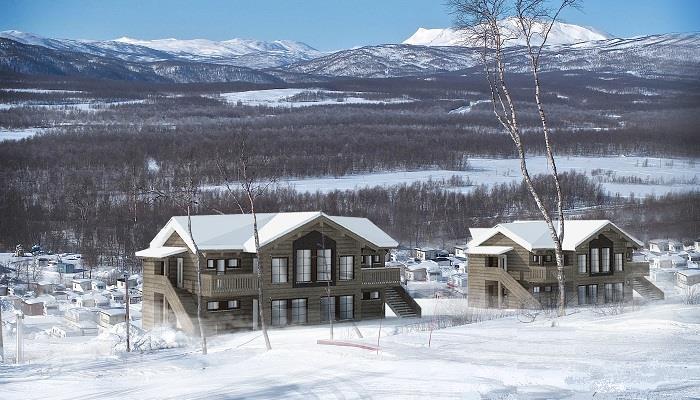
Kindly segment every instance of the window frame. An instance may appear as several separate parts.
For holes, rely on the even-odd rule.
[[[229,258],[225,259],[225,269],[228,270],[233,270],[240,269],[241,267],[241,258],[237,258],[233,257],[235,258]],[[229,265],[231,261],[235,261],[236,265],[235,266],[231,266]]]
[[[329,282],[333,280],[332,267],[332,249],[328,248],[329,249],[316,249],[316,282]]]
[[[625,257],[623,253],[614,253],[614,271],[617,272],[623,272],[624,270],[624,261]]]
[[[297,298],[295,299],[291,299],[289,302],[290,309],[289,324],[300,325],[308,323],[308,298]],[[298,307],[297,305],[303,302],[303,307]],[[303,314],[303,322],[299,317]],[[298,311],[303,309],[303,313]]]
[[[588,272],[588,255],[586,254],[577,254],[577,270],[578,274],[587,274]],[[580,268],[583,267],[583,270]]]
[[[270,320],[272,326],[284,326],[288,325],[288,317],[287,313],[288,307],[288,299],[276,299],[271,301],[270,305],[271,307],[271,316]]]
[[[296,266],[295,283],[312,283],[312,258],[311,249],[297,249],[295,254],[296,260]],[[300,259],[300,253],[304,255]],[[303,279],[308,276],[307,280]],[[308,251],[308,259],[306,255]]]
[[[337,320],[343,321],[354,320],[354,295],[342,295],[338,297],[337,303],[338,305],[338,311]],[[349,316],[347,315],[349,311]]]
[[[373,290],[371,291],[363,291],[363,297],[362,299],[366,301],[377,300],[381,300],[381,292],[378,290]]]
[[[339,281],[350,281],[354,280],[354,255],[344,255],[339,257],[338,270],[339,268]],[[350,261],[349,265],[347,262],[348,258]]]
[[[288,283],[289,279],[289,261],[288,257],[271,257],[271,284],[283,284]],[[284,260],[284,268],[279,265],[275,266],[275,261],[281,261]],[[279,280],[283,275],[279,272],[282,268],[284,271],[284,280]],[[277,276],[278,280],[275,279]]]

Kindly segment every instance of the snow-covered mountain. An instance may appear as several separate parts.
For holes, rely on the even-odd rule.
[[[0,32],[0,37],[26,44],[45,47],[53,50],[72,51],[107,57],[117,58],[130,61],[147,61],[183,60],[260,68],[274,67],[321,56],[321,52],[301,42],[282,40],[269,42],[245,39],[234,39],[223,41],[215,41],[204,39],[181,40],[175,39],[142,40],[123,37],[118,39],[100,41],[94,40],[52,39],[14,30]]]
[[[450,28],[439,29],[428,29],[420,27],[411,37],[403,41],[403,44],[429,46],[478,46],[477,41],[467,33]],[[610,35],[591,28],[559,22],[554,23],[547,39],[547,45],[565,45],[609,39]],[[506,46],[517,46],[525,44],[525,40],[520,33],[516,19],[511,18],[500,21],[500,26],[511,38],[506,41]],[[542,43],[542,36],[545,26],[537,23],[534,28],[533,43],[538,45]]]

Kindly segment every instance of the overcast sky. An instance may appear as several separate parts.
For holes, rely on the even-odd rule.
[[[251,0],[173,0],[169,1],[139,0],[0,0],[0,30],[14,29],[49,37],[85,39],[111,39],[126,36],[143,39],[174,38],[184,39],[199,38],[222,40],[238,37],[266,40],[287,39],[302,41],[321,50],[333,50],[361,45],[402,42],[419,27],[450,27],[451,21],[442,0],[283,0],[273,1]],[[588,26],[622,37],[659,33],[700,31],[700,0],[586,0],[582,11],[572,10],[563,15],[566,22]]]

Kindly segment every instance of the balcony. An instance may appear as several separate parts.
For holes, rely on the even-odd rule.
[[[362,285],[400,285],[400,268],[362,268]]]
[[[222,275],[202,274],[202,295],[205,297],[216,297],[226,295],[253,295],[257,294],[258,286],[258,280],[256,274],[236,274]]]
[[[557,282],[557,266],[529,266],[529,274],[525,277],[528,282],[533,283],[546,283]],[[565,281],[571,277],[572,270],[570,266],[564,266],[564,275]]]
[[[624,265],[624,270],[626,274],[638,276],[645,276],[649,275],[649,262],[626,262]]]

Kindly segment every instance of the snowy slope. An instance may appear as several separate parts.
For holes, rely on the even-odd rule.
[[[468,33],[449,28],[441,29],[427,29],[421,27],[410,37],[403,42],[403,44],[430,46],[473,46],[477,44]],[[556,45],[573,44],[600,40],[611,39],[609,35],[593,29],[576,25],[559,22],[555,22],[546,42],[550,45]],[[517,20],[512,18],[501,21],[500,26],[504,31],[514,38],[506,41],[506,46],[513,46],[524,45],[525,41],[518,29]],[[536,24],[534,29],[536,33],[533,37],[533,44],[541,44],[543,36],[539,33],[544,32],[545,24]]]

